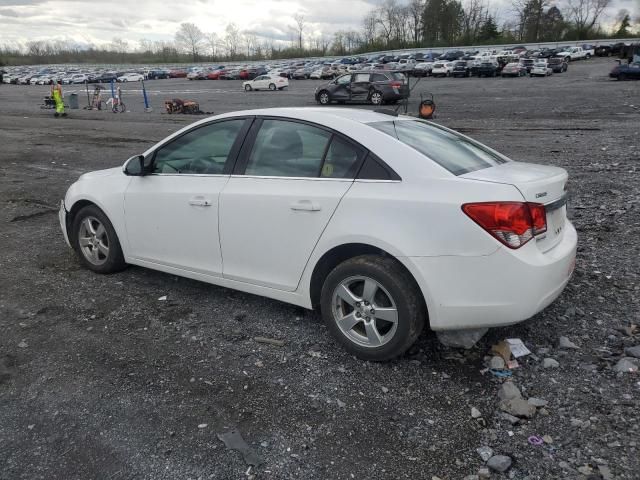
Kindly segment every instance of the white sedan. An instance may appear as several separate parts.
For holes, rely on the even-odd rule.
[[[127,73],[119,77],[117,77],[117,81],[120,82],[139,81],[143,81],[145,77],[141,74],[137,73]]]
[[[412,345],[425,326],[438,331],[509,325],[530,318],[558,298],[569,280],[575,261],[577,234],[566,214],[567,172],[560,168],[512,161],[496,151],[450,129],[415,118],[364,110],[322,107],[251,110],[217,115],[187,126],[118,167],[84,174],[68,189],[59,213],[62,232],[84,266],[98,273],[112,273],[133,264],[283,301],[307,308],[319,308],[332,334],[347,350],[363,359],[384,360],[400,355]]]
[[[287,78],[275,75],[261,75],[255,78],[255,79],[243,82],[243,87],[245,91],[260,90],[283,90],[284,88],[289,86],[289,82]]]

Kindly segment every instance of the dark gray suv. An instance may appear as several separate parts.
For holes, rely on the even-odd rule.
[[[404,73],[380,70],[372,71],[358,71],[343,75],[330,82],[318,87],[315,92],[315,100],[322,105],[327,105],[334,101],[339,103],[354,102],[370,103],[375,105],[390,104],[409,97],[410,91],[407,78]]]

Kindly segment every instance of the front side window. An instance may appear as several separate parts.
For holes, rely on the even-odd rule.
[[[371,75],[371,81],[374,82],[383,82],[388,81],[388,78],[383,74],[379,74],[375,73]]]
[[[186,174],[222,174],[229,154],[240,131],[245,122],[244,118],[214,123],[193,130],[179,137],[156,151],[153,166],[153,173]]]
[[[455,175],[459,175],[508,162],[506,160],[488,150],[480,144],[430,123],[419,120],[409,121],[387,121],[368,124],[410,146],[431,159]]]
[[[251,152],[245,172],[245,175],[291,177],[319,177],[325,152],[331,135],[326,131],[306,124],[288,121],[267,119],[263,121]]]
[[[355,74],[353,80],[354,83],[360,83],[369,82],[370,76],[368,73],[362,73],[358,74]]]
[[[341,85],[345,85],[350,83],[351,81],[351,75],[344,75],[336,79],[336,84]]]

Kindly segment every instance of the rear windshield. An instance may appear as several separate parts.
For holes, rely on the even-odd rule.
[[[395,80],[401,81],[404,82],[406,78],[404,74],[396,72],[392,72],[391,75],[391,77]]]
[[[444,129],[434,124],[419,120],[403,120],[401,121],[389,121],[370,123],[372,127],[389,135],[410,146],[431,159],[455,175],[460,175],[482,169],[505,163],[505,159],[496,155],[478,143]]]

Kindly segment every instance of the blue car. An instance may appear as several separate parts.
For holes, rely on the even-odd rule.
[[[634,62],[630,64],[620,64],[614,67],[609,74],[609,77],[614,78],[618,80],[624,80],[631,79],[640,80],[640,62]]]

